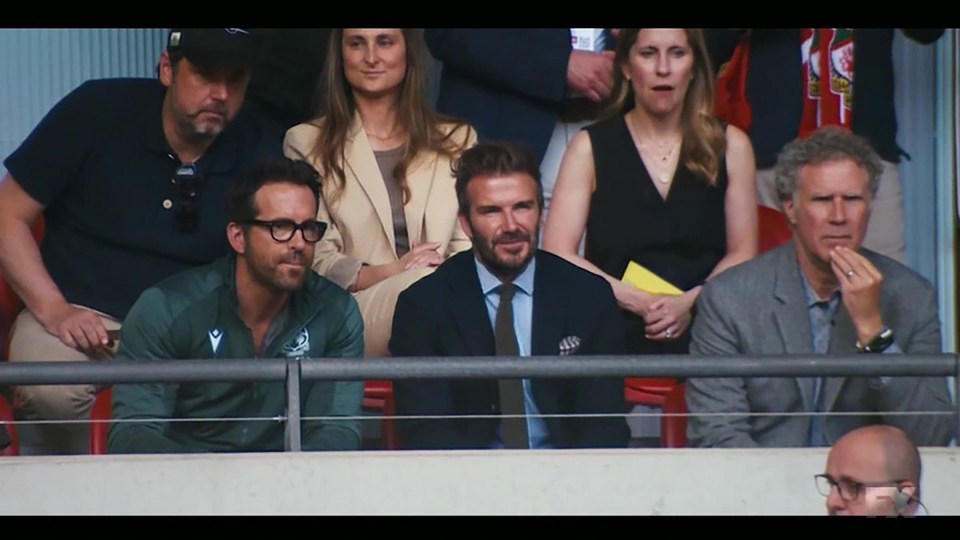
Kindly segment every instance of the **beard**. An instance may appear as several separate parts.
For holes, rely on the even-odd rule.
[[[293,292],[301,288],[310,269],[310,263],[312,259],[312,254],[308,254],[304,251],[288,251],[273,261],[266,261],[252,253],[247,253],[247,265],[253,278],[265,288],[279,292]],[[286,263],[298,266],[280,266]]]
[[[514,277],[522,272],[534,255],[536,250],[533,239],[539,238],[539,227],[536,227],[531,233],[521,229],[513,232],[499,234],[491,238],[486,237],[480,234],[474,228],[474,247],[482,263],[495,275],[499,277]],[[500,244],[518,242],[518,241],[527,243],[526,253],[522,250],[516,254],[499,254],[495,247]]]
[[[183,137],[189,140],[212,140],[223,132],[229,122],[227,108],[225,104],[215,103],[193,114],[185,114],[180,116],[177,123],[179,127],[179,130]],[[212,118],[201,120],[200,116],[205,113],[212,113],[220,115],[219,121]]]

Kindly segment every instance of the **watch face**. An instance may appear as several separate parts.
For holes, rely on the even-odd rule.
[[[881,352],[890,346],[894,340],[894,335],[892,329],[886,327],[880,334],[864,347],[864,352]]]

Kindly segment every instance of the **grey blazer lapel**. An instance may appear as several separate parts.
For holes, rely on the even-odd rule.
[[[790,242],[781,248],[775,268],[774,285],[773,295],[777,301],[774,317],[787,354],[812,354],[812,343],[809,319],[799,268],[793,250],[793,243]]]
[[[794,243],[790,241],[778,249],[774,280],[774,289],[773,293],[777,303],[775,309],[774,318],[787,354],[813,355],[812,340],[807,305],[798,263],[796,262]],[[807,378],[794,378],[806,410],[810,409],[811,380]]]

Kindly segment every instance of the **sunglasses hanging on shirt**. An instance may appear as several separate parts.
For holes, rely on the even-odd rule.
[[[195,164],[189,163],[178,166],[172,180],[178,192],[178,197],[175,216],[177,229],[184,233],[193,233],[197,227],[197,213],[195,203],[196,194],[201,182],[201,176]]]

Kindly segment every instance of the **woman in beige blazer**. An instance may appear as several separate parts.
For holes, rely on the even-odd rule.
[[[475,131],[464,123],[438,115],[425,105],[426,50],[418,29],[334,29],[328,49],[323,83],[328,90],[317,119],[291,128],[284,139],[284,154],[309,161],[323,176],[318,219],[329,223],[328,231],[316,246],[313,269],[354,293],[365,319],[365,356],[386,356],[396,298],[403,289],[427,274],[449,256],[472,247],[457,221],[457,201],[451,162],[476,141]]]

